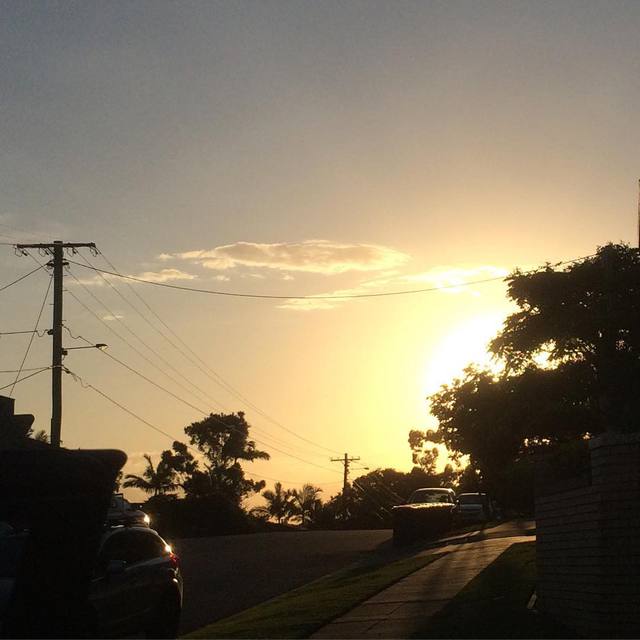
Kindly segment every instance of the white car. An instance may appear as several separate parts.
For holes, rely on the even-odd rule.
[[[457,507],[456,512],[459,519],[465,522],[485,522],[492,519],[493,513],[491,502],[487,493],[463,493],[458,496],[457,501]]]

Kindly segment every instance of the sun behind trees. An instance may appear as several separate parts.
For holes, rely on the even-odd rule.
[[[522,507],[532,501],[532,454],[563,443],[579,441],[606,430],[631,431],[640,428],[637,419],[640,403],[640,252],[625,245],[609,244],[600,248],[594,256],[559,270],[550,265],[532,272],[514,272],[509,278],[508,297],[517,304],[518,310],[507,318],[501,331],[488,347],[502,366],[500,373],[469,366],[462,377],[443,387],[430,397],[431,413],[438,419],[439,429],[424,433],[425,441],[444,444],[453,456],[469,455],[468,477],[478,479],[481,486],[506,502]]]

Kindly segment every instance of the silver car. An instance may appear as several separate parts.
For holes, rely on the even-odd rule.
[[[491,501],[486,493],[464,493],[459,495],[456,502],[457,503],[456,516],[463,522],[485,522],[491,520],[493,516]]]

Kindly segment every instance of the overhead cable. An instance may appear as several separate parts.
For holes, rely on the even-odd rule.
[[[17,279],[11,282],[0,287],[0,292],[1,292],[18,283],[32,275],[46,266],[44,265],[39,265],[37,268],[23,275]]]
[[[408,290],[390,291],[374,293],[314,295],[286,295],[256,294],[224,291],[198,288],[153,281],[130,275],[121,274],[114,271],[106,270],[93,266],[89,266],[69,259],[69,263],[104,274],[148,285],[196,293],[223,296],[245,298],[287,300],[336,300],[385,297],[417,294],[457,288],[491,282],[508,280],[510,276],[498,276],[460,283]],[[556,263],[550,266],[557,267],[587,259],[597,254],[594,254]]]
[[[43,367],[42,369],[35,371],[35,372],[16,380],[12,383],[10,383],[2,387],[0,387],[0,391],[10,387],[12,387],[21,382],[31,378],[51,368],[52,367]]]
[[[156,331],[176,350],[210,379],[265,419],[300,440],[327,452],[339,454],[337,450],[332,449],[303,436],[294,430],[287,427],[272,417],[252,402],[222,376],[208,365],[159,315],[129,283],[125,281],[126,286],[142,303],[147,309],[174,337],[184,348],[177,344],[163,331],[159,329],[144,316],[125,298],[127,302]],[[99,249],[99,254],[115,273],[122,275],[109,259]],[[84,255],[80,254],[84,261],[91,266],[93,266]],[[104,280],[112,286],[107,279],[102,276]]]
[[[131,349],[142,359],[182,389],[194,397],[201,401],[209,403],[209,401],[204,399],[165,370],[153,361],[102,318],[97,314],[75,295],[73,291],[67,289],[66,292],[81,306],[99,322],[105,326],[109,332],[114,335]],[[82,285],[89,294],[110,313],[107,307],[102,304],[88,289]],[[219,401],[211,399],[215,405],[224,407]],[[68,273],[75,278],[75,276],[70,272]]]
[[[178,439],[174,436],[138,415],[110,396],[93,385],[85,381],[82,377],[65,367],[63,370],[68,374],[85,389],[90,389],[92,390],[143,424],[171,440],[173,443]],[[280,482],[280,480],[262,474],[258,475],[243,470],[246,475],[256,478],[262,478],[276,482]],[[186,448],[191,451],[199,457],[203,454],[201,452],[188,444],[185,444]],[[284,480],[289,484],[301,484],[297,482]]]
[[[106,351],[101,351],[101,353],[112,360],[158,389],[190,408],[201,414],[205,417],[209,417],[226,427],[234,427],[219,419],[213,414],[195,405],[174,393],[124,362]],[[325,467],[278,448],[272,444],[266,443],[253,437],[254,441],[262,446],[269,447],[282,454],[304,463],[333,473],[338,471],[336,469]],[[88,340],[81,337],[80,338],[91,344]]]
[[[36,320],[33,332],[31,334],[24,354],[14,381],[14,386],[12,386],[8,396],[11,397],[15,386],[21,374],[24,365],[28,356],[35,337],[38,331],[38,328],[43,312],[52,284],[53,278],[50,276],[49,280]]]

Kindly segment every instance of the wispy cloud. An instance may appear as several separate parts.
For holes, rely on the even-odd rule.
[[[466,284],[470,281],[505,277],[510,273],[508,269],[492,265],[481,265],[470,267],[437,267],[421,273],[406,275],[401,278],[406,282],[430,284],[436,287],[443,287],[442,292],[455,293],[460,293],[467,289]]]
[[[121,314],[117,313],[113,314],[109,314],[102,316],[102,319],[106,321],[116,321],[125,317]]]
[[[174,268],[167,268],[156,271],[146,271],[139,273],[126,275],[152,282],[162,283],[166,282],[183,280],[194,280],[199,276]],[[87,286],[106,286],[108,280],[111,284],[116,285],[122,281],[119,277],[108,274],[99,274],[86,278],[81,277],[76,279],[66,278],[65,285],[74,285],[79,284]]]
[[[197,276],[178,269],[168,268],[157,271],[147,271],[134,276],[141,279],[160,283],[178,280],[193,280],[197,278]]]
[[[357,243],[338,243],[325,240],[308,240],[295,243],[263,243],[241,242],[219,246],[209,250],[191,251],[173,254],[173,258],[191,261],[210,269],[225,270],[241,266],[253,268],[264,268],[285,271],[297,271],[329,275],[355,271],[367,272],[393,268],[408,262],[409,256],[391,248],[378,245]],[[168,253],[157,257],[162,260],[167,260]]]
[[[331,309],[350,300],[349,298],[341,299],[323,299],[322,296],[353,296],[370,293],[380,293],[384,291],[399,291],[434,287],[441,288],[441,293],[456,294],[465,293],[476,297],[481,295],[478,287],[469,286],[469,283],[478,280],[507,277],[509,269],[492,265],[480,265],[467,267],[438,267],[419,273],[396,275],[389,274],[377,278],[364,281],[352,288],[336,290],[317,294],[318,298],[293,299],[287,300],[278,306],[283,309],[298,311],[310,311]]]

